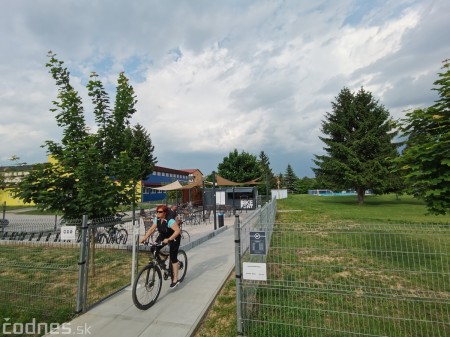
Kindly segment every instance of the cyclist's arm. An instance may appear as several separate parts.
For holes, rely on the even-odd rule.
[[[140,241],[140,243],[144,243],[153,233],[156,229],[158,224],[154,223],[153,224],[148,230],[145,234],[143,238]]]

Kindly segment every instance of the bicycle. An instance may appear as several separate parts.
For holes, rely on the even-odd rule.
[[[95,241],[101,244],[126,244],[128,237],[128,232],[123,226],[124,221],[123,219],[127,214],[122,212],[123,213],[118,213],[113,216],[102,218],[94,221],[93,224],[104,224],[103,231],[96,228]]]
[[[184,223],[191,225],[197,225],[201,223],[201,212],[195,211],[197,212],[185,210],[184,212],[183,210],[182,217]]]
[[[126,229],[121,226],[123,225],[113,225],[113,226],[105,228],[105,232],[104,233],[100,233],[96,239],[96,243],[97,242],[101,244],[105,243],[109,244],[110,243],[115,244],[113,243],[122,244],[126,244],[128,237],[128,233]]]
[[[142,268],[134,282],[132,290],[132,298],[136,307],[142,310],[148,310],[156,301],[160,293],[162,285],[162,279],[167,280],[171,280],[172,276],[172,263],[170,263],[169,252],[162,252],[161,250],[155,249],[163,246],[164,245],[152,242],[151,244],[154,248],[148,264]],[[179,264],[178,278],[179,282],[183,281],[186,274],[188,263],[187,256],[184,250],[179,249],[177,257]]]

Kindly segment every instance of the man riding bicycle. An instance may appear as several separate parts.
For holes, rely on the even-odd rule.
[[[164,244],[158,248],[158,250],[168,244],[170,248],[170,261],[172,265],[172,281],[170,288],[174,288],[179,285],[178,276],[179,265],[177,257],[180,244],[180,229],[177,219],[167,219],[168,209],[166,205],[159,205],[156,209],[156,217],[152,225],[148,230],[140,241],[140,243],[144,243],[152,234],[157,229],[159,233],[156,242]],[[156,249],[153,246],[152,249]]]

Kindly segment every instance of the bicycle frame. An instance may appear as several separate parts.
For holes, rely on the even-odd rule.
[[[153,252],[150,256],[149,262],[147,265],[158,267],[163,273],[164,271],[164,280],[167,280],[172,274],[172,266],[170,262],[169,252],[166,256],[166,254],[161,252],[160,249],[158,250],[157,248],[162,248],[165,246],[161,244],[151,243],[150,242],[147,244],[154,246],[155,248]],[[160,254],[164,256],[164,258],[161,258]],[[169,261],[168,265],[167,265],[166,261]]]

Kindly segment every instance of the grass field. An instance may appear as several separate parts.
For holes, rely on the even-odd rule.
[[[290,195],[288,199],[278,201],[277,227],[281,229],[272,236],[272,247],[268,259],[270,277],[287,281],[273,283],[274,288],[259,288],[254,308],[269,297],[270,305],[255,311],[251,319],[260,321],[248,336],[344,336],[336,330],[359,324],[368,331],[393,336],[393,331],[403,331],[397,336],[450,336],[449,330],[429,331],[429,321],[441,321],[449,312],[449,269],[450,244],[448,240],[449,216],[427,216],[423,203],[409,196],[367,196],[364,205],[357,205],[355,196],[323,197],[303,195]],[[15,322],[29,322],[33,317],[41,321],[64,322],[73,316],[78,273],[78,249],[65,249],[50,247],[8,246],[0,246],[0,313]],[[92,279],[89,296],[91,302],[101,298],[129,281],[130,253],[123,251],[97,250],[97,276]],[[197,332],[196,337],[236,336],[236,321],[235,280],[232,274]],[[407,319],[380,323],[377,316],[401,317],[418,307],[417,312],[409,315],[425,321],[417,330]],[[442,224],[435,227],[443,234],[427,233],[425,224]],[[291,331],[286,321],[304,324]],[[357,228],[355,235],[349,235],[348,228]],[[360,229],[366,225],[373,229],[365,232]],[[309,236],[296,234],[307,231]],[[304,268],[297,268],[297,263],[302,263]],[[352,316],[345,314],[352,311],[357,313]],[[352,268],[356,263],[362,268]],[[275,324],[266,325],[273,319]],[[432,301],[423,300],[428,296]]]
[[[245,317],[246,336],[445,336],[449,335],[448,314],[450,307],[449,259],[450,253],[449,216],[427,216],[424,204],[408,196],[367,196],[364,205],[357,205],[355,196],[320,197],[316,196],[297,195],[278,201],[277,225],[272,236],[270,252],[267,258],[268,282],[258,287],[258,291],[245,300],[253,311]],[[235,280],[230,278],[197,333],[196,337],[236,336],[236,302],[231,300],[234,289]],[[252,283],[243,286],[250,288],[255,287]]]
[[[20,242],[14,245],[8,244],[0,245],[0,320],[7,318],[9,322],[18,323],[28,323],[33,321],[50,323],[61,323],[66,322],[75,316],[77,293],[80,248],[76,245],[71,246],[37,245],[26,242]],[[95,276],[90,269],[88,292],[86,301],[88,306],[93,304],[125,286],[130,282],[131,252],[124,250],[105,249],[97,248],[95,255]],[[0,329],[0,336],[4,335]]]

